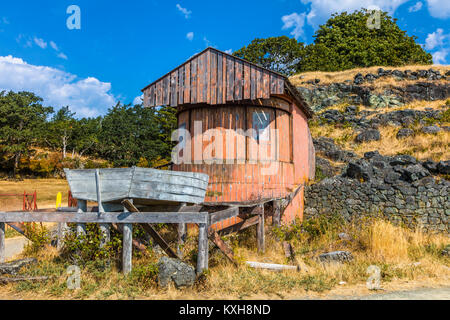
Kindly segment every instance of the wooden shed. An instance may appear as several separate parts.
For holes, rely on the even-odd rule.
[[[212,48],[208,48],[143,89],[145,106],[150,107],[169,105],[177,108],[177,113],[180,143],[176,158],[184,161],[176,161],[172,169],[178,171],[199,172],[208,174],[210,178],[205,201],[206,205],[237,205],[241,207],[249,207],[263,204],[281,212],[281,222],[289,223],[303,216],[303,189],[306,182],[315,176],[315,152],[307,121],[313,114],[301,95],[285,76],[257,65]],[[237,217],[215,226],[216,231],[242,222],[241,218]]]

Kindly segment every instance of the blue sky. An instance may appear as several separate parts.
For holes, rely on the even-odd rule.
[[[332,12],[351,11],[362,7],[377,8],[390,12],[397,19],[401,28],[418,37],[418,41],[433,55],[435,63],[450,64],[450,0],[322,0],[196,1],[178,0],[174,1],[150,0],[111,1],[97,0],[43,0],[37,1],[17,0],[1,2],[0,7],[0,90],[24,90],[33,91],[45,99],[45,105],[50,105],[57,109],[68,104],[80,116],[96,116],[104,113],[118,101],[130,103],[139,99],[141,89],[207,46],[212,46],[224,51],[237,50],[255,38],[285,35],[293,37],[308,44],[313,41],[312,35],[319,25],[325,22]],[[69,5],[77,5],[81,11],[81,30],[68,30],[66,22],[70,15],[66,12]]]

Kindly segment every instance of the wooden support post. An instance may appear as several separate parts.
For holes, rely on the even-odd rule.
[[[0,263],[4,263],[6,258],[5,247],[5,223],[1,222],[0,223]]]
[[[99,215],[105,212],[102,201],[101,192],[101,184],[100,173],[99,169],[96,169],[96,175],[95,173],[96,181],[96,187],[97,197],[98,209]],[[100,230],[102,234],[101,247],[104,247],[110,240],[110,227],[112,227],[108,224],[100,224]]]
[[[209,233],[211,241],[215,244],[230,261],[237,267],[237,263],[234,258],[234,254],[230,247],[222,240],[222,239],[218,233],[214,230],[210,228]]]
[[[182,258],[183,256],[182,247],[184,244],[186,240],[187,233],[186,232],[186,224],[182,223],[180,224],[178,224],[177,228],[178,238],[177,253],[178,257]],[[186,205],[184,202],[181,206],[181,207],[185,207]]]
[[[61,250],[63,248],[64,242],[64,238],[67,232],[68,226],[67,228],[67,223],[58,223],[57,238],[57,250]]]
[[[133,237],[132,238],[133,229],[133,225],[131,224],[124,224],[123,227],[123,257],[122,255],[123,272],[126,276],[127,275],[132,271],[132,253],[133,241],[132,243]],[[129,212],[129,210],[124,206],[123,212]],[[128,201],[132,202],[132,199]]]
[[[87,201],[85,200],[78,200],[78,207],[77,212],[80,213],[86,213],[87,211]],[[82,223],[78,224],[77,225],[77,234],[78,236],[85,235],[86,233],[86,224]]]
[[[201,274],[204,270],[208,269],[208,228],[207,224],[203,223],[200,223],[199,226],[198,252],[197,263],[197,274]]]
[[[264,227],[265,229],[264,222],[264,206],[263,204],[258,206],[258,215],[259,219],[257,227],[257,244],[258,252],[260,253],[264,253],[265,251],[265,236]]]
[[[274,201],[273,202],[273,208],[274,212],[273,217],[273,225],[276,226],[280,226],[281,224],[281,202],[280,200],[276,200]]]

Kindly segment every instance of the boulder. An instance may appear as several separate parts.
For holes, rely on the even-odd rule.
[[[423,167],[432,173],[438,173],[438,163],[431,160],[428,160],[422,163],[422,165]]]
[[[5,263],[0,264],[0,274],[15,275],[17,275],[22,268],[29,265],[37,263],[37,259],[33,258],[25,258],[27,259],[23,259]]]
[[[448,161],[440,161],[437,165],[437,171],[441,174],[450,174],[450,160],[446,160]]]
[[[411,129],[407,128],[403,128],[399,130],[396,136],[398,140],[399,139],[405,138],[411,136],[415,135],[414,134],[414,131]]]
[[[158,275],[158,282],[161,287],[167,287],[172,280],[177,288],[181,288],[191,286],[195,283],[196,277],[195,269],[191,266],[177,259],[171,258],[164,256],[159,260],[158,265],[159,274]]]
[[[358,134],[355,140],[358,143],[373,141],[379,141],[381,138],[380,132],[378,130],[374,129],[369,129]]]
[[[404,165],[417,164],[417,159],[409,155],[398,155],[394,157],[390,163],[391,166]]]
[[[350,162],[346,169],[345,176],[351,178],[359,180],[368,181],[370,181],[372,177],[373,169],[367,162],[363,160],[360,160],[356,162]]]
[[[348,262],[352,260],[353,260],[353,256],[351,252],[345,251],[337,251],[333,252],[326,253],[319,255],[319,260],[322,262]]]
[[[442,129],[439,127],[435,125],[431,126],[429,126],[423,127],[421,131],[424,133],[429,134],[435,134],[441,131]]]
[[[361,73],[357,73],[359,74],[355,75],[354,80],[354,84],[358,85],[363,83],[364,82],[364,78],[362,74]]]
[[[425,177],[430,176],[430,172],[422,166],[419,164],[415,164],[417,165],[411,165],[403,169],[403,173],[402,176],[405,181],[412,182],[419,180]]]

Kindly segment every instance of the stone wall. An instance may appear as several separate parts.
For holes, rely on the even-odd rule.
[[[420,226],[426,230],[450,233],[449,219],[450,213],[450,181],[433,177],[427,167],[429,163],[418,164],[411,156],[398,156],[390,159],[375,153],[375,156],[369,155],[364,159],[356,161],[350,163],[342,175],[324,179],[321,182],[305,187],[305,218],[327,213],[339,213],[349,220],[356,216],[382,216],[395,223],[402,223],[407,226],[413,228]],[[449,162],[441,162],[441,167],[448,169]]]

